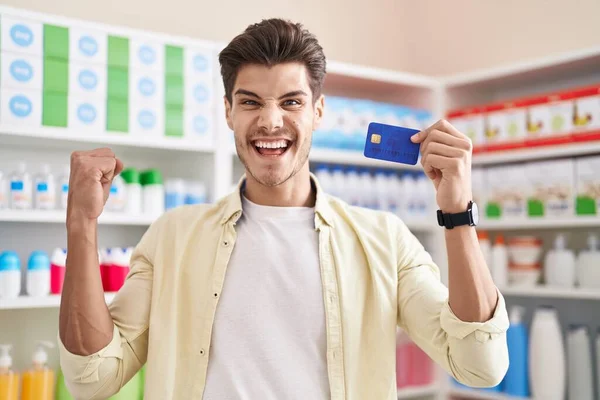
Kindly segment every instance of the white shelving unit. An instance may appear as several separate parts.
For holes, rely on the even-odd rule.
[[[324,91],[326,95],[357,97],[430,109],[436,118],[442,117],[447,110],[600,81],[600,47],[505,67],[439,79],[381,69],[330,61]],[[72,151],[109,145],[129,165],[139,168],[159,167],[165,176],[201,179],[207,183],[210,199],[214,201],[228,192],[243,170],[232,148],[231,133],[224,122],[222,104],[222,84],[217,72],[215,79],[217,84],[214,141],[206,142],[157,137],[151,139],[119,135],[93,134],[66,129],[30,128],[0,124],[0,169],[8,170],[21,159],[47,162],[57,168],[66,164]],[[60,211],[0,211],[0,250],[14,247],[23,258],[36,249],[50,250],[65,243],[64,212]],[[0,302],[0,326],[10,326],[14,329],[0,329],[0,342],[14,343],[16,347],[25,342],[21,335],[24,330],[36,332],[36,339],[55,340],[57,327],[57,310],[60,300],[57,295],[40,299],[22,298]],[[525,149],[474,155],[473,165],[490,165],[587,154],[600,154],[600,142],[531,149]],[[106,213],[100,218],[99,239],[105,245],[135,245],[153,219],[145,216],[135,217]],[[495,231],[600,228],[600,218],[580,217],[556,220],[483,221],[481,228]],[[436,384],[424,387],[402,389],[398,398],[435,398],[439,400],[454,397],[482,399],[515,399],[493,393],[451,388],[446,374],[440,373]],[[420,166],[407,166],[367,159],[359,152],[313,149],[310,162],[421,170]],[[443,230],[436,225],[434,214],[429,221],[405,221],[409,227],[424,238],[441,270],[443,279],[447,282],[447,267]],[[506,295],[536,298],[600,300],[600,294],[591,291],[539,288],[523,290],[508,287],[503,291]],[[167,37],[174,43],[212,45],[216,54],[224,44],[184,38],[144,33],[125,28],[88,24],[93,28],[134,36],[141,34],[160,39]],[[26,13],[32,18],[60,24],[65,18]],[[14,361],[17,367],[25,366],[28,358],[17,354]],[[0,5],[0,13],[16,10]],[[108,302],[115,294],[107,294]]]
[[[600,300],[600,289],[565,288],[540,286],[533,287],[508,287],[500,288],[500,291],[505,295],[525,297],[529,297],[551,299],[563,299],[586,300]]]
[[[453,389],[448,393],[452,396],[463,399],[495,400],[529,400],[529,398],[510,396],[501,393],[485,391],[481,390],[473,389]]]

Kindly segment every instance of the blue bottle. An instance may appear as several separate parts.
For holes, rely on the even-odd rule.
[[[509,319],[510,321],[510,326],[507,332],[507,342],[509,354],[509,360],[510,364],[503,383],[504,392],[512,396],[529,397],[530,393],[529,386],[528,363],[528,333],[523,321],[524,308],[521,306],[513,306],[510,311]]]

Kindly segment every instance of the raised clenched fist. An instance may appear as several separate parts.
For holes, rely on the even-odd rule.
[[[71,168],[69,184],[68,206],[67,211],[67,220],[80,219],[93,220],[99,217],[108,198],[113,179],[123,170],[123,163],[117,158],[112,150],[107,148],[101,148],[90,151],[73,152],[71,156]]]

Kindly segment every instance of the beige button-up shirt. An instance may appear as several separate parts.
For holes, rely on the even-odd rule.
[[[501,294],[492,319],[483,323],[469,323],[458,320],[448,305],[448,290],[440,281],[439,271],[429,254],[401,220],[392,214],[354,207],[323,193],[315,176],[311,175],[317,194],[314,223],[319,235],[319,253],[327,331],[327,365],[332,400],[396,400],[395,355],[397,327],[401,327],[428,355],[459,381],[470,386],[493,386],[502,379],[508,367],[508,354],[505,334],[509,324],[504,300]],[[115,393],[146,363],[145,398],[151,400],[202,399],[208,365],[211,355],[211,338],[213,323],[229,260],[236,241],[236,223],[242,212],[240,193],[236,191],[212,205],[185,206],[169,211],[152,224],[134,251],[129,276],[109,307],[114,323],[113,339],[105,348],[87,357],[70,353],[59,340],[61,365],[68,388],[77,399],[103,399]]]

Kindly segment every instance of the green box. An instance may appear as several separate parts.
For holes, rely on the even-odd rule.
[[[181,106],[182,108],[184,104],[184,80],[183,76],[171,76],[167,75],[165,79],[165,103],[167,107],[172,106],[177,107]]]
[[[107,62],[109,66],[116,66],[126,68],[129,66],[129,39],[124,37],[108,35],[108,53]]]
[[[179,137],[183,136],[184,132],[184,111],[182,106],[168,106],[165,111],[165,136]]]
[[[67,94],[69,85],[69,64],[67,60],[50,57],[44,57],[43,76],[43,85],[44,91],[54,92]]]
[[[184,76],[184,60],[183,49],[182,47],[167,45],[165,48],[165,74],[173,76]]]
[[[68,119],[68,97],[66,93],[61,93],[44,91],[42,101],[42,125],[46,126],[61,127],[67,127]]]
[[[44,57],[50,57],[65,60],[69,60],[69,32],[68,28],[48,24],[44,24],[43,34],[44,34],[43,42],[44,52]]]
[[[113,98],[109,97],[107,100],[107,112],[106,116],[107,120],[107,131],[118,132],[126,133],[129,132],[129,104],[127,99]]]
[[[123,67],[111,66],[107,66],[107,96],[110,97],[126,100],[128,99],[129,89],[129,76],[128,69]]]

